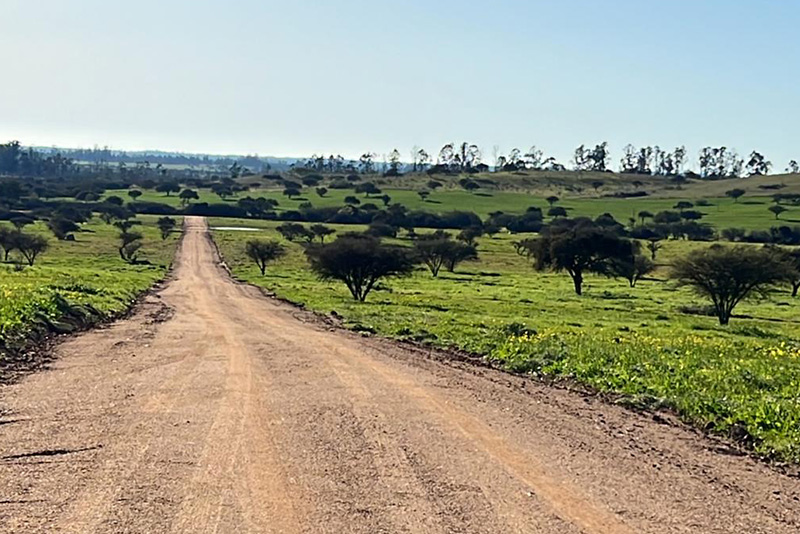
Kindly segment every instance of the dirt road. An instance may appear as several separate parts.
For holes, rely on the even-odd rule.
[[[410,532],[443,533],[797,533],[800,529],[800,480],[777,474],[749,459],[713,450],[720,446],[680,427],[572,393],[543,387],[490,370],[452,363],[382,341],[331,330],[304,313],[264,297],[257,289],[232,281],[221,267],[202,219],[189,219],[173,279],[127,320],[70,339],[57,348],[59,358],[50,370],[33,375],[0,393],[0,533],[165,533],[381,533]]]

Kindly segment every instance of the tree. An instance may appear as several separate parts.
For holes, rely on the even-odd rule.
[[[322,181],[322,176],[318,175],[308,175],[302,178],[302,184],[308,187],[313,187],[317,185]]]
[[[400,152],[395,148],[388,156],[389,166],[389,170],[386,175],[395,176],[399,176],[399,169],[401,164],[400,159]]]
[[[681,222],[681,218],[680,213],[672,211],[662,211],[657,213],[654,217],[654,222],[658,224],[672,224]]]
[[[597,192],[604,184],[604,182],[600,180],[596,180],[592,182],[591,185],[594,189]]]
[[[692,221],[696,221],[701,219],[705,216],[702,212],[695,210],[685,210],[680,213],[681,219]]]
[[[421,190],[423,191],[418,191],[418,195],[423,202],[427,201],[428,196],[429,198],[430,193],[429,191]]]
[[[191,189],[186,188],[179,193],[179,197],[183,206],[187,205],[193,200],[199,200],[199,196],[197,192]]]
[[[800,288],[800,249],[796,248],[788,251],[783,251],[785,260],[790,267],[787,272],[787,280],[791,285],[792,289],[791,296],[796,297]]]
[[[757,151],[753,151],[751,154],[746,166],[749,175],[768,175],[772,165],[771,161],[767,161],[765,157]]]
[[[410,251],[405,248],[383,244],[379,239],[367,236],[342,236],[331,243],[306,248],[306,254],[312,269],[321,280],[338,280],[344,282],[354,299],[363,302],[379,280],[390,277],[404,276],[413,272],[414,260]]]
[[[138,198],[142,196],[143,192],[137,189],[133,189],[128,191],[128,195],[131,199],[131,200],[135,202]]]
[[[547,201],[551,208],[560,200],[558,196],[552,195],[553,196],[548,196],[545,200]]]
[[[48,246],[47,239],[40,235],[26,234],[20,232],[16,234],[15,242],[15,246],[26,260],[29,266],[33,266],[36,259],[40,254],[47,250]]]
[[[452,273],[458,264],[465,261],[472,261],[478,259],[478,254],[476,246],[473,244],[453,242],[454,245],[445,257],[445,266],[448,271]]]
[[[325,187],[317,187],[316,190],[316,192],[319,197],[323,197],[328,193],[328,189]]]
[[[300,196],[301,192],[300,189],[293,187],[286,187],[283,191],[283,195],[288,197],[290,200],[291,198]]]
[[[52,218],[48,221],[48,227],[57,239],[62,240],[68,240],[72,234],[80,229],[79,225],[69,219],[59,216]]]
[[[25,226],[29,225],[34,223],[35,221],[32,217],[25,215],[19,215],[13,217],[9,220],[12,224],[18,231],[22,231]]]
[[[164,193],[169,197],[173,192],[178,193],[181,189],[179,184],[175,182],[164,182],[157,185],[155,189],[157,192]]]
[[[725,195],[733,199],[735,203],[738,203],[738,199],[743,196],[746,192],[745,190],[737,188],[735,188],[725,192]]]
[[[470,226],[460,231],[456,238],[458,240],[473,247],[477,245],[477,239],[483,235],[483,228],[480,226]]]
[[[3,261],[7,262],[12,251],[16,249],[16,238],[19,231],[3,225],[4,226],[0,226],[0,246],[3,250]]]
[[[480,188],[480,184],[475,181],[471,179],[466,178],[459,180],[459,185],[463,188],[469,192],[473,192]]]
[[[137,263],[138,253],[142,245],[141,241],[142,237],[141,233],[131,231],[132,224],[138,224],[138,221],[121,221],[114,224],[120,229],[119,238],[119,243],[118,252],[122,260],[128,263],[133,264]]]
[[[800,164],[795,160],[791,160],[786,170],[787,173],[797,174],[800,173]]]
[[[377,195],[381,194],[381,190],[374,184],[370,182],[366,182],[358,185],[355,189],[355,193],[363,193],[367,198],[371,195]]]
[[[697,294],[710,299],[720,324],[727,325],[737,304],[753,294],[765,295],[769,288],[785,280],[791,267],[777,252],[765,248],[757,249],[753,247],[741,245],[730,247],[715,245],[710,247],[693,251],[685,257],[675,261],[672,268],[672,275],[680,284],[692,287]]]
[[[232,187],[226,183],[213,183],[210,188],[212,192],[220,197],[224,201],[228,197],[233,196],[234,192]]]
[[[588,219],[581,218],[561,221],[559,225],[551,225],[543,229],[539,238],[532,243],[529,251],[535,260],[534,265],[537,270],[567,271],[572,278],[576,294],[581,295],[584,274],[589,272],[605,275],[612,275],[612,261],[630,257],[633,253],[632,241],[621,237],[615,231],[600,226]]]
[[[438,276],[439,270],[443,267],[453,273],[458,263],[478,259],[477,249],[475,245],[451,240],[451,235],[441,230],[430,234],[418,236],[414,244],[414,250],[418,260],[422,261],[429,269],[434,277]]]
[[[157,220],[157,225],[160,231],[162,240],[166,240],[174,229],[176,225],[175,219],[168,217],[162,217]]]
[[[346,196],[344,199],[344,203],[348,205],[355,206],[359,205],[361,203],[359,199],[357,197],[353,196]]]
[[[768,206],[768,210],[774,214],[776,220],[779,219],[780,215],[786,211],[789,211],[785,207],[778,205],[773,205],[769,207]]]
[[[647,219],[651,219],[653,218],[653,214],[649,211],[643,210],[638,213],[638,216],[641,222],[641,224],[644,224],[646,218]]]
[[[414,243],[414,250],[418,259],[424,263],[430,271],[433,277],[437,277],[440,270],[449,254],[451,249],[456,243],[450,239],[450,235],[442,232],[442,235],[430,234],[431,235],[418,236]]]
[[[683,211],[690,208],[694,207],[694,203],[687,201],[679,201],[674,205],[674,209],[678,209],[679,211]]]
[[[623,258],[619,258],[612,260],[611,268],[613,275],[624,279],[628,281],[631,288],[635,287],[636,283],[645,276],[655,270],[655,264],[647,257],[635,252],[631,256]]]
[[[245,251],[248,257],[254,261],[258,267],[262,276],[265,274],[267,264],[283,257],[286,253],[285,247],[276,241],[270,241],[254,239],[247,241]]]
[[[660,238],[650,238],[646,246],[651,255],[651,260],[655,261],[658,252],[663,246]]]
[[[564,207],[557,206],[549,209],[547,215],[554,218],[562,217],[566,217],[568,214]]]
[[[337,231],[322,224],[314,224],[310,226],[310,230],[315,237],[319,238],[321,243],[324,243],[325,238],[330,235],[334,234]]]
[[[276,227],[276,230],[288,241],[293,241],[298,238],[304,238],[308,241],[312,240],[315,236],[315,234],[307,229],[302,224],[290,222],[287,222]]]
[[[391,197],[387,194],[385,194],[381,196],[380,199],[385,207],[389,206],[389,205],[391,202]]]

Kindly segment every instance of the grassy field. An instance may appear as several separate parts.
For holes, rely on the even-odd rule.
[[[743,303],[729,327],[720,327],[715,318],[686,312],[703,304],[690,291],[666,280],[669,260],[703,244],[668,240],[657,261],[663,266],[649,279],[630,289],[623,281],[590,276],[583,297],[574,295],[568,275],[534,272],[528,261],[514,252],[511,242],[522,237],[505,234],[479,240],[480,261],[461,265],[455,273],[442,273],[436,280],[422,267],[411,277],[387,281],[363,303],[353,302],[343,284],[320,282],[308,269],[300,245],[287,243],[289,254],[262,276],[244,254],[244,242],[255,237],[281,239],[273,229],[276,223],[249,220],[211,219],[212,227],[254,227],[254,231],[214,230],[215,239],[236,276],[321,313],[337,312],[351,329],[373,331],[385,336],[459,348],[481,354],[515,371],[576,380],[598,390],[623,394],[630,402],[672,408],[696,426],[748,442],[761,454],[800,462],[800,324],[797,313],[798,301],[791,298],[787,287],[774,292],[768,299]],[[338,227],[339,232],[354,228]]]
[[[96,218],[82,225],[82,230],[75,234],[76,241],[57,241],[41,222],[26,228],[25,232],[40,233],[48,237],[50,248],[38,258],[35,265],[18,271],[11,263],[0,265],[0,347],[12,345],[24,338],[27,332],[36,321],[57,321],[65,312],[65,304],[79,304],[92,306],[105,316],[128,308],[138,295],[164,276],[172,259],[179,233],[174,234],[163,242],[155,225],[155,217],[141,216],[142,225],[136,229],[144,235],[141,258],[149,261],[152,265],[130,265],[121,260],[117,251],[117,230]]]
[[[473,211],[484,218],[491,212],[521,213],[531,206],[541,207],[546,214],[549,206],[544,197],[524,192],[500,191],[470,193],[459,189],[449,189],[433,192],[427,201],[423,201],[415,191],[406,189],[384,189],[394,203],[399,203],[413,210],[422,210],[441,213],[456,210],[466,210]],[[767,229],[777,224],[800,225],[800,207],[786,206],[788,210],[777,220],[767,208],[772,205],[772,200],[767,196],[741,198],[737,204],[727,197],[706,197],[711,206],[693,208],[705,214],[703,221],[720,229],[730,227],[744,227],[748,229]],[[690,197],[660,198],[653,197],[631,198],[602,198],[566,197],[556,205],[566,208],[571,217],[582,216],[595,217],[604,213],[610,213],[623,224],[643,210],[653,213],[665,210],[671,210],[678,200],[698,200]],[[353,190],[332,190],[324,197],[320,197],[310,189],[305,189],[302,196],[291,200],[282,195],[282,191],[274,189],[257,189],[227,200],[230,204],[245,196],[272,198],[279,202],[278,211],[298,209],[301,203],[308,201],[315,207],[343,206],[345,197],[354,195]],[[176,195],[167,196],[153,191],[145,191],[139,200],[165,203],[178,208],[181,204]],[[198,190],[201,202],[216,203],[223,202],[219,197],[206,189]],[[357,195],[362,204],[372,203],[379,207],[384,207],[379,198]],[[127,191],[112,191],[106,195],[116,195],[127,199]]]

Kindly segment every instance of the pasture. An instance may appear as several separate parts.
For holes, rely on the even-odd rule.
[[[550,206],[543,196],[527,191],[480,191],[473,193],[454,188],[435,191],[424,201],[415,190],[382,187],[382,193],[389,195],[392,203],[401,204],[412,210],[420,210],[437,213],[459,210],[472,211],[485,219],[490,213],[500,211],[511,214],[521,214],[530,206],[539,207],[546,213]],[[702,198],[708,205],[691,208],[704,214],[701,221],[712,225],[718,229],[733,227],[743,227],[751,230],[766,229],[779,224],[800,225],[800,206],[785,205],[787,211],[778,219],[767,209],[774,204],[771,197],[763,196],[746,196],[735,202],[726,196]],[[586,216],[593,218],[604,213],[610,213],[617,220],[624,223],[631,218],[638,220],[639,211],[649,211],[654,214],[660,211],[673,210],[676,203],[682,200],[697,202],[698,198],[675,191],[676,197],[607,198],[596,196],[592,197],[568,196],[554,204],[566,209],[570,217]],[[199,198],[197,202],[234,204],[246,196],[267,198],[278,201],[277,213],[299,209],[308,201],[313,207],[328,207],[343,206],[346,196],[356,196],[362,205],[373,204],[379,208],[384,207],[379,196],[356,195],[352,189],[342,190],[329,190],[323,198],[317,195],[312,187],[303,189],[301,196],[290,199],[282,194],[282,189],[252,189],[224,200],[206,188],[197,190]],[[176,208],[182,207],[181,202],[176,194],[168,195],[145,189],[138,201],[163,203]],[[105,196],[118,196],[128,200],[126,190],[109,190]]]
[[[453,274],[442,271],[437,279],[421,266],[410,277],[387,280],[363,304],[353,301],[343,284],[319,281],[308,268],[301,245],[284,241],[274,229],[278,222],[210,218],[211,227],[246,227],[254,230],[212,230],[220,251],[236,276],[322,314],[336,313],[349,329],[473,352],[514,371],[560,380],[575,381],[598,391],[623,395],[628,403],[674,409],[688,422],[712,432],[737,437],[765,456],[800,460],[800,358],[798,302],[790,296],[788,287],[777,289],[766,298],[742,303],[729,327],[720,327],[715,318],[703,314],[707,303],[667,279],[669,261],[695,247],[706,247],[705,243],[667,240],[657,259],[660,269],[631,289],[625,281],[589,276],[583,297],[575,295],[568,275],[534,271],[528,259],[516,253],[511,242],[526,236],[503,234],[479,239],[480,260],[460,265]],[[255,238],[281,239],[289,249],[286,257],[268,266],[264,277],[244,252],[246,240]],[[332,225],[340,233],[358,228]],[[410,241],[398,238],[397,243],[408,245]]]
[[[75,233],[75,241],[57,241],[41,221],[25,228],[25,232],[47,236],[50,248],[37,258],[35,265],[22,267],[16,265],[16,253],[12,253],[8,263],[0,265],[0,346],[11,346],[22,340],[33,325],[43,321],[57,323],[69,305],[92,306],[102,317],[126,310],[141,292],[145,291],[165,275],[172,260],[179,234],[175,232],[167,240],[162,240],[153,216],[140,216],[141,225],[136,227],[143,235],[142,259],[151,263],[133,265],[122,261],[117,250],[118,230],[96,218],[82,225],[81,231]]]

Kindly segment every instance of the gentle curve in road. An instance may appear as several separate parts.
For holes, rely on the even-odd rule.
[[[800,483],[680,426],[583,396],[418,350],[333,329],[307,313],[264,296],[259,289],[233,281],[221,265],[203,219],[188,218],[171,280],[126,320],[69,339],[56,348],[58,358],[49,370],[30,376],[0,393],[0,533],[211,533],[479,533],[798,533],[800,529]]]

